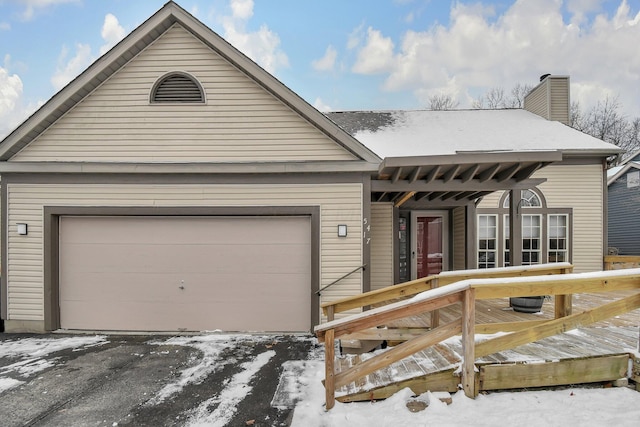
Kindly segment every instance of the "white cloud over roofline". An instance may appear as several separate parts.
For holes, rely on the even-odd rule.
[[[232,16],[227,16],[222,19],[222,24],[224,31],[223,37],[231,44],[261,66],[267,71],[273,74],[277,73],[278,69],[289,67],[289,61],[287,56],[284,51],[280,48],[280,37],[266,25],[260,26],[259,30],[255,32],[248,31],[246,27],[247,22],[253,15],[253,0],[232,0],[230,4],[232,12]]]
[[[101,30],[101,36],[105,43],[99,49],[99,55],[94,54],[89,44],[79,43],[75,44],[75,54],[69,58],[69,47],[63,46],[59,56],[56,71],[51,78],[51,83],[56,90],[60,90],[93,63],[99,56],[104,54],[127,35],[127,31],[120,25],[117,17],[109,12],[105,17]]]
[[[600,2],[587,0],[564,2],[557,0],[521,0],[515,2],[498,17],[492,8],[479,3],[472,5],[454,2],[450,11],[450,24],[437,24],[421,31],[407,30],[400,40],[395,40],[373,27],[368,27],[366,41],[362,43],[362,30],[353,32],[349,37],[349,48],[357,47],[357,58],[351,69],[355,74],[381,74],[387,76],[381,88],[389,92],[411,91],[422,105],[428,105],[429,97],[444,90],[457,96],[463,108],[491,87],[502,86],[508,90],[517,83],[534,84],[537,76],[547,73],[570,75],[577,90],[572,93],[572,99],[588,107],[607,94],[619,95],[622,105],[633,115],[640,115],[640,107],[636,101],[640,96],[640,57],[634,50],[640,37],[640,13],[633,16],[627,0],[620,0],[615,13],[610,16],[593,12],[600,10]]]

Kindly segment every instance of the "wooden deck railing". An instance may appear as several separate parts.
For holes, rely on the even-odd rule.
[[[336,314],[354,309],[383,304],[401,298],[406,298],[428,290],[451,284],[462,280],[480,278],[521,277],[571,273],[574,267],[569,263],[551,263],[545,264],[489,269],[462,270],[446,272],[368,292],[354,296],[323,303],[321,306],[328,321],[334,320]],[[431,315],[431,326],[436,328],[439,324],[439,310],[434,310]],[[562,304],[565,310],[571,308],[570,295],[558,299]]]
[[[523,296],[550,295],[569,295],[579,293],[592,293],[623,290],[640,290],[640,269],[619,270],[619,271],[527,277],[504,279],[473,279],[457,282],[447,286],[426,291],[408,300],[394,303],[320,325],[315,328],[316,335],[325,348],[325,374],[326,408],[331,409],[335,403],[335,391],[339,388],[458,334],[462,334],[463,358],[461,365],[461,383],[467,397],[475,397],[478,391],[475,379],[475,359],[497,352],[535,341],[579,327],[620,315],[640,307],[640,292],[580,313],[564,315],[551,320],[475,325],[475,300]],[[335,369],[335,340],[346,335],[384,326],[387,322],[439,309],[457,303],[461,303],[460,318],[428,331],[339,373]],[[475,332],[491,333],[500,331],[512,332],[479,343],[475,342]]]
[[[618,255],[609,255],[604,257],[604,270],[613,270],[633,268],[640,268],[640,256]]]

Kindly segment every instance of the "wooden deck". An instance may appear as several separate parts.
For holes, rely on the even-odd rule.
[[[500,299],[480,300],[476,303],[476,324],[549,319],[554,319],[554,306],[552,298],[545,299],[541,312],[532,314],[515,312],[509,306],[509,298]],[[593,294],[581,294],[573,296],[573,311],[578,312],[594,308],[604,303],[611,302],[635,293],[635,291],[618,291],[614,292]],[[640,326],[640,309],[615,318],[595,324],[594,326]],[[388,327],[430,327],[430,315],[399,320],[388,325]],[[447,323],[460,316],[460,305],[457,304],[440,310],[440,323]]]
[[[582,328],[476,359],[476,366],[480,371],[478,378],[480,391],[502,389],[538,387],[610,381],[628,376],[629,361],[634,362],[635,370],[640,370],[640,361],[632,355],[639,345],[640,308],[620,316]],[[454,337],[375,372],[360,380],[336,390],[336,399],[345,402],[385,398],[408,386],[417,394],[429,391],[457,392],[460,382],[459,367],[462,360],[463,349],[460,337]],[[551,319],[555,316],[553,299],[547,298],[540,313],[531,314],[514,312],[509,306],[509,300],[505,299],[480,300],[476,302],[476,324]],[[629,295],[636,291],[619,291],[610,293],[584,294],[573,297],[573,312],[580,312]],[[430,328],[430,315],[407,318],[389,323],[386,328]],[[359,355],[342,355],[337,361],[336,371],[339,372],[371,357],[371,352]],[[440,324],[446,324],[460,316],[460,303],[440,310]],[[483,336],[476,336],[476,342],[483,341]]]

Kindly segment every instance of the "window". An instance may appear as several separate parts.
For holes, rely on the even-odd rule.
[[[553,214],[548,216],[548,262],[568,262],[568,215],[561,215]]]
[[[549,208],[542,192],[538,188],[522,190],[517,212],[520,216],[522,227],[522,239],[521,243],[522,257],[522,264],[527,265],[551,262],[571,262],[571,234],[572,208]],[[481,208],[477,210],[478,231],[477,254],[478,268],[489,268],[511,265],[511,257],[509,219],[509,192],[505,191],[496,208]]]
[[[205,99],[204,92],[199,82],[192,76],[183,72],[171,72],[161,77],[154,85],[151,92],[150,99],[150,103],[204,103]]]
[[[503,266],[510,266],[510,259],[509,246],[510,242],[509,225],[509,215],[503,215],[504,220],[503,247],[504,247],[503,256],[504,261]]]
[[[497,215],[478,215],[478,268],[492,268],[497,266],[496,262],[497,244]]]
[[[541,215],[522,215],[522,265],[529,265],[541,263]]]
[[[520,207],[541,207],[542,205],[540,198],[533,190],[526,189],[521,192],[521,198]],[[508,209],[510,200],[509,192],[506,192],[506,196],[503,202],[503,207]]]

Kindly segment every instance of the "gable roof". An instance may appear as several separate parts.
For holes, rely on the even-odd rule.
[[[97,60],[82,73],[55,95],[0,143],[0,160],[7,161],[121,68],[177,22],[197,38],[278,99],[317,128],[328,137],[363,161],[372,165],[366,169],[376,170],[381,159],[350,135],[341,129],[278,80],[255,63],[194,17],[171,0],[113,48]]]

